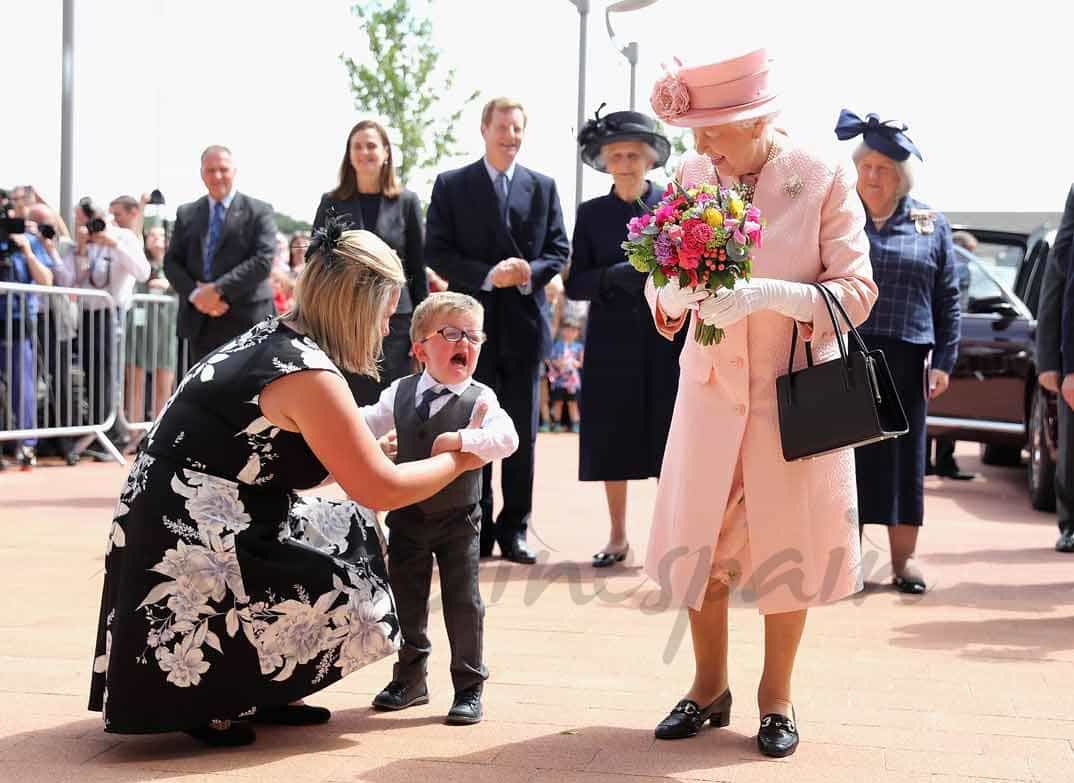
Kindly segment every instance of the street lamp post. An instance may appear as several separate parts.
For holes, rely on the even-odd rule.
[[[62,68],[60,178],[60,214],[70,230],[74,230],[73,164],[74,128],[74,77],[75,5],[74,0],[63,0],[62,9]]]
[[[630,110],[634,110],[636,101],[636,68],[638,60],[638,43],[633,41],[623,45],[619,43],[611,22],[611,14],[634,11],[654,4],[658,0],[619,0],[608,5],[605,12],[605,17],[607,32],[613,44],[627,60],[630,66],[630,82],[629,105]]]
[[[577,8],[579,15],[579,50],[578,59],[579,63],[577,92],[578,96],[576,134],[580,132],[585,120],[586,61],[587,47],[587,25],[590,6],[590,0],[568,0]],[[575,210],[580,205],[582,198],[583,167],[580,148],[576,153]]]

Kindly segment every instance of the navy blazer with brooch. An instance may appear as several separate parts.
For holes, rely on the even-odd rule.
[[[508,198],[509,229],[500,217],[499,202],[482,158],[468,166],[440,174],[435,182],[427,215],[425,256],[428,265],[448,280],[451,289],[475,296],[485,307],[485,329],[490,339],[483,352],[494,358],[537,362],[544,356],[551,342],[548,323],[542,313],[545,285],[564,267],[570,250],[554,179],[516,164]],[[525,295],[516,287],[481,290],[487,276],[496,263],[511,257],[523,258],[531,264],[531,293]]]
[[[204,280],[203,259],[204,245],[209,225],[209,198],[205,196],[178,208],[172,235],[164,261],[165,275],[179,295],[177,330],[180,337],[221,345],[275,312],[272,286],[269,280],[276,244],[276,227],[272,205],[237,192],[227,212],[213,259],[211,281]],[[212,282],[229,305],[227,314],[215,318],[202,314],[189,301],[189,297],[199,282]]]
[[[350,218],[351,228],[370,230],[392,248],[402,261],[407,284],[402,290],[396,313],[401,315],[408,314],[429,295],[425,272],[424,253],[424,231],[419,197],[411,191],[404,188],[396,198],[381,197],[375,226],[368,227],[364,225],[360,199],[357,195],[349,199],[337,199],[326,193],[322,197],[317,209],[313,224],[314,230],[322,227],[329,208],[338,217],[346,215]]]

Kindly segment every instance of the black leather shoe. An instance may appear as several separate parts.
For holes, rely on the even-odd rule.
[[[1055,551],[1063,553],[1074,553],[1074,532],[1062,532],[1055,545]]]
[[[447,715],[445,722],[450,725],[471,725],[481,722],[483,715],[481,696],[481,690],[478,686],[455,693],[453,704]]]
[[[238,722],[215,720],[184,732],[213,747],[234,747],[251,744],[256,740],[256,734],[252,726],[245,722]]]
[[[927,588],[925,581],[918,577],[910,577],[894,576],[892,582],[896,589],[901,593],[918,595],[926,593]]]
[[[536,563],[536,557],[528,548],[524,535],[521,535],[510,541],[501,543],[500,547],[502,557],[509,561],[522,564],[532,564]]]
[[[674,739],[687,738],[696,735],[706,721],[710,721],[712,726],[719,728],[729,726],[732,698],[729,688],[707,707],[701,708],[694,700],[683,699],[673,709],[668,716],[659,723],[654,732],[656,739]]]
[[[251,717],[252,722],[282,725],[298,726],[303,725],[316,725],[326,723],[331,717],[331,712],[326,708],[302,704],[301,705],[263,706],[257,708],[256,713]]]
[[[946,478],[962,481],[974,480],[977,474],[964,472],[960,469],[957,463],[953,461],[938,463],[934,470],[935,475]]]
[[[419,686],[408,686],[401,682],[392,680],[374,699],[372,705],[375,709],[383,711],[392,711],[405,709],[414,706],[429,703],[427,686],[423,684]]]
[[[759,751],[764,755],[770,757],[780,758],[792,755],[795,751],[799,743],[799,737],[794,718],[794,711],[792,706],[792,716],[788,717],[777,713],[771,713],[764,716],[761,720],[757,741]]]

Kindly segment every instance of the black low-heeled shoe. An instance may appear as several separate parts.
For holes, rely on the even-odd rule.
[[[892,582],[897,591],[906,594],[918,595],[923,594],[928,590],[925,581],[919,577],[910,577],[894,576]]]
[[[695,735],[708,720],[713,727],[719,728],[729,726],[732,701],[731,691],[728,689],[704,709],[691,699],[683,699],[675,706],[668,716],[659,723],[654,732],[656,739],[674,739],[687,738]]]
[[[628,546],[620,552],[615,552],[601,551],[594,555],[592,559],[592,566],[596,568],[608,567],[624,561],[628,555],[630,547]]]
[[[323,724],[331,718],[331,712],[326,708],[303,704],[299,705],[289,705],[278,706],[259,706],[250,720],[260,723],[295,726]]]
[[[777,758],[787,757],[794,753],[799,743],[799,736],[794,716],[794,710],[792,705],[791,718],[777,713],[766,714],[761,720],[757,738],[758,749],[765,756]]]
[[[257,737],[253,728],[249,723],[231,721],[213,720],[206,724],[184,731],[189,735],[213,747],[234,747],[246,745],[253,743]]]

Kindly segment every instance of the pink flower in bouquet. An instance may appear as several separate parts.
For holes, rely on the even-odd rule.
[[[724,217],[723,228],[729,231],[733,231],[737,229],[741,221],[731,217]]]
[[[667,121],[674,119],[686,113],[690,107],[690,97],[686,85],[675,75],[669,74],[655,83],[650,98],[650,102],[654,112],[660,119]]]
[[[749,242],[747,236],[743,233],[741,229],[736,228],[732,236],[733,241],[741,245],[745,245]]]
[[[642,231],[652,222],[652,216],[649,212],[639,217],[636,217],[630,220],[628,226],[628,239],[633,241],[637,239],[642,235]]]
[[[762,247],[762,234],[763,236],[762,226],[757,222],[748,219],[742,226],[742,231],[757,248]]]
[[[660,226],[669,221],[674,221],[676,217],[676,208],[671,204],[664,204],[655,209],[654,218],[657,225]]]
[[[754,206],[750,206],[745,212],[745,220],[757,223],[759,223],[761,217],[761,213],[760,209]]]
[[[666,226],[665,231],[670,240],[677,244],[681,243],[683,236],[683,227],[677,224],[671,224]]]
[[[700,254],[704,250],[707,243],[711,241],[713,237],[713,232],[711,227],[704,221],[697,219],[690,219],[685,222],[682,227],[683,231],[683,241],[684,247],[692,253]]]

